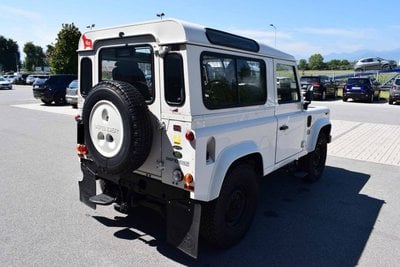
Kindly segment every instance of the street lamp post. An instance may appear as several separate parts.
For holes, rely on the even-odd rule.
[[[91,29],[95,27],[95,24],[92,24],[85,27],[89,29],[91,30],[93,30]]]
[[[275,49],[276,47],[276,29],[277,29],[275,25],[274,24],[270,24],[270,26],[274,28],[274,35],[275,39],[274,37],[275,41]]]
[[[159,17],[161,21],[165,15],[163,12],[161,13],[156,14],[158,18]]]

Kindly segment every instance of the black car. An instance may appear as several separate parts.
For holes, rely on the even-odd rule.
[[[314,99],[326,100],[328,96],[330,97],[337,98],[338,92],[338,86],[336,82],[331,79],[327,76],[321,75],[317,75],[319,76],[302,76],[300,80],[301,86],[301,87],[303,94],[308,90],[312,90]]]
[[[36,99],[40,99],[44,104],[48,105],[54,102],[58,105],[66,104],[65,94],[66,96],[66,89],[73,80],[77,79],[77,75],[63,74],[57,74],[55,75],[51,75],[46,79],[36,79],[33,85],[33,95]]]
[[[343,88],[343,96],[342,98],[345,103],[349,98],[355,100],[360,100],[372,103],[375,99],[379,99],[380,92],[379,85],[376,80],[369,78],[356,77],[352,78],[349,78]]]

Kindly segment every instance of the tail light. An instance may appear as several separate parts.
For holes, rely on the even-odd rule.
[[[315,86],[319,87],[320,85],[320,83],[318,82],[313,82],[312,85]]]
[[[186,132],[185,137],[189,142],[193,141],[195,138],[194,132],[190,130]]]
[[[86,146],[87,145],[82,144],[78,144],[76,147],[77,152],[78,156],[78,157],[82,158],[86,156],[88,154],[88,150]]]
[[[184,188],[191,191],[194,191],[194,187],[193,182],[194,181],[193,177],[190,173],[186,173],[188,174],[185,174],[184,179],[185,185],[184,183]]]

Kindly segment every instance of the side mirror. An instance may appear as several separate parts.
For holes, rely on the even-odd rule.
[[[306,91],[305,94],[305,100],[303,106],[305,110],[307,110],[309,105],[311,102],[313,98],[313,86],[309,86]]]

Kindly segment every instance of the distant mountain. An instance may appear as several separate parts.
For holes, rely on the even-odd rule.
[[[361,58],[368,57],[381,57],[387,59],[392,59],[398,61],[400,61],[400,48],[398,49],[387,51],[381,51],[365,50],[361,50],[350,53],[332,53],[327,55],[323,55],[324,61],[326,62],[331,60],[334,59],[344,60],[345,59],[349,60],[350,62],[355,61]]]

